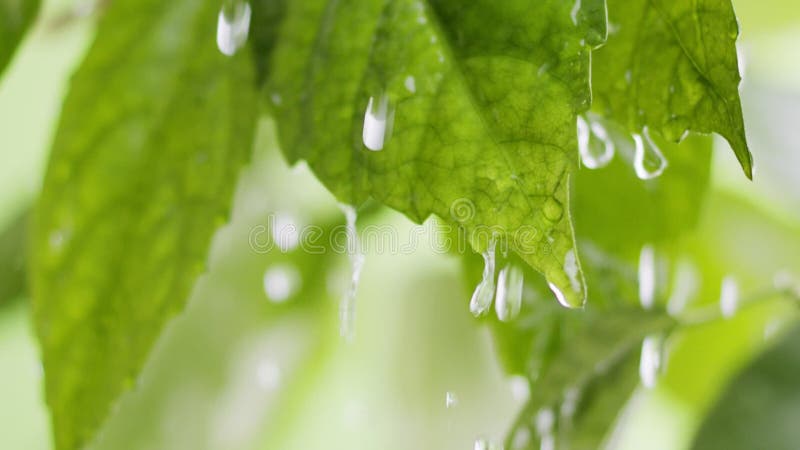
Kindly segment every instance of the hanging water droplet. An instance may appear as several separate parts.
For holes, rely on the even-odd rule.
[[[487,248],[482,255],[484,260],[484,268],[481,281],[477,286],[470,300],[470,311],[476,318],[484,315],[489,311],[495,292],[495,260],[496,238],[492,237],[489,241]]]
[[[582,308],[585,303],[585,292],[583,278],[574,249],[571,249],[565,254],[564,265],[561,272],[552,272],[548,277],[548,284],[551,290],[560,304],[567,308]]]
[[[644,127],[642,134],[635,134],[633,137],[635,144],[634,169],[638,177],[643,180],[647,180],[655,178],[661,175],[666,168],[668,164],[665,158],[658,147],[653,141],[649,133],[648,127]]]
[[[458,399],[455,393],[450,391],[448,391],[445,395],[445,405],[447,409],[449,409],[454,407],[458,405]]]
[[[639,372],[641,381],[643,386],[649,389],[655,387],[658,375],[661,367],[662,357],[662,347],[663,343],[661,338],[657,336],[652,335],[644,338],[641,351]]]
[[[350,281],[349,286],[341,300],[339,309],[340,331],[340,335],[347,341],[352,341],[355,331],[356,310],[355,299],[360,278],[361,271],[363,267],[365,256],[362,252],[356,227],[357,215],[355,208],[348,205],[340,204],[340,208],[346,216],[346,227],[347,251],[351,266]]]
[[[537,432],[540,438],[540,450],[555,450],[555,437],[553,431],[555,424],[555,415],[551,409],[541,409],[536,416],[536,426]]]
[[[573,387],[568,389],[564,392],[563,402],[562,400],[560,411],[561,416],[566,419],[571,419],[574,415],[577,410],[579,400],[580,400],[581,391],[577,388]]]
[[[362,136],[364,145],[370,150],[375,151],[379,151],[383,150],[385,143],[391,134],[392,125],[394,113],[390,110],[388,95],[384,94],[376,101],[371,96],[365,113]]]
[[[721,313],[724,318],[732,318],[736,313],[739,306],[739,289],[737,281],[734,277],[729,275],[722,280],[720,297],[719,301]]]
[[[264,274],[263,279],[263,285],[264,291],[269,300],[275,303],[281,303],[287,300],[298,290],[301,279],[299,274],[294,267],[286,265],[277,265],[267,269]]]
[[[646,245],[641,248],[638,269],[638,282],[640,303],[643,309],[648,310],[652,308],[655,301],[656,279],[656,265],[654,248],[650,245]]]
[[[495,308],[498,319],[504,322],[514,319],[519,313],[521,305],[524,277],[522,269],[515,265],[507,265],[499,272],[497,284],[495,302]]]
[[[227,56],[231,56],[246,43],[248,37],[251,15],[251,8],[249,3],[245,1],[234,0],[232,1],[226,1],[219,13],[218,17],[217,34],[217,44],[220,51]]]
[[[586,167],[590,169],[598,169],[607,166],[613,158],[615,153],[615,145],[609,136],[604,126],[596,121],[587,122],[583,117],[577,116],[577,124],[579,151],[582,163]]]

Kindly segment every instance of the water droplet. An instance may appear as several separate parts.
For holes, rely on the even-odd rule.
[[[658,147],[653,141],[650,136],[648,128],[644,127],[642,134],[635,134],[633,138],[635,142],[635,150],[634,165],[635,171],[638,177],[643,180],[647,180],[655,178],[661,175],[668,165],[666,160]]]
[[[739,289],[737,281],[734,277],[729,275],[722,280],[720,297],[719,301],[721,313],[724,318],[732,318],[736,313],[739,306]]]
[[[274,216],[271,232],[273,240],[282,252],[287,252],[293,250],[299,245],[300,237],[300,226],[295,218],[290,213],[280,212]]]
[[[52,231],[49,235],[48,242],[52,250],[57,251],[61,250],[65,244],[68,239],[68,233],[60,229]]]
[[[581,6],[581,0],[575,0],[575,1],[572,8],[570,12],[570,16],[573,23],[576,27],[578,24],[578,13],[580,12]]]
[[[527,428],[518,428],[514,433],[511,444],[512,446],[512,450],[522,450],[527,449],[531,441],[531,431]]]
[[[269,268],[265,271],[263,278],[263,288],[269,300],[275,303],[281,303],[287,300],[298,290],[301,279],[299,274],[294,267],[286,265],[277,265]]]
[[[548,197],[545,202],[543,206],[543,211],[544,215],[549,221],[554,222],[560,220],[563,215],[563,207],[559,201],[552,197]]]
[[[528,401],[530,394],[530,386],[529,382],[527,378],[522,376],[513,376],[510,380],[510,388],[512,396],[516,402],[521,403]]]
[[[251,8],[249,2],[237,1],[232,2],[228,2],[223,6],[218,15],[217,36],[217,44],[220,51],[227,56],[231,56],[246,43],[248,37],[251,15]]]
[[[675,316],[679,315],[685,308],[693,296],[697,294],[700,282],[696,267],[689,260],[681,260],[677,265],[671,294],[667,304],[667,310],[670,315]]]
[[[630,84],[632,81],[632,72],[629,70],[627,70],[624,75],[625,80],[627,84]]]
[[[489,311],[495,292],[495,260],[496,238],[492,237],[489,241],[487,248],[482,255],[484,260],[484,268],[481,281],[477,286],[470,300],[470,311],[476,318],[484,315]]]
[[[498,319],[505,322],[512,320],[518,315],[521,307],[522,294],[524,278],[522,269],[515,265],[507,265],[499,272],[495,300],[495,308]]]
[[[489,445],[487,441],[485,439],[479,438],[474,441],[473,450],[489,450]]]
[[[598,169],[607,166],[613,158],[615,153],[615,146],[603,125],[596,121],[591,121],[591,126],[584,117],[578,116],[577,119],[578,141],[581,160],[584,166],[590,169]]]
[[[275,92],[270,95],[271,100],[274,105],[279,107],[282,103],[282,97],[279,93]]]
[[[655,301],[656,279],[656,272],[655,249],[650,245],[646,245],[641,248],[638,269],[638,278],[639,296],[641,307],[647,310],[652,308]]]
[[[658,375],[661,368],[662,358],[662,350],[663,342],[661,338],[657,336],[652,335],[644,338],[641,351],[639,372],[641,381],[643,386],[649,389],[655,387]]]
[[[409,74],[404,81],[404,85],[407,90],[412,94],[416,92],[416,87],[415,78]]]
[[[364,145],[370,150],[375,151],[382,151],[386,141],[391,134],[392,125],[394,113],[390,111],[388,95],[382,94],[376,103],[374,98],[370,97],[364,118],[363,131],[362,136]]]
[[[259,363],[257,369],[257,373],[256,373],[259,386],[263,389],[273,391],[279,387],[281,379],[281,369],[273,360],[266,360]]]
[[[578,403],[580,399],[581,391],[577,388],[573,387],[566,390],[564,394],[563,400],[561,404],[560,412],[561,416],[567,419],[571,419],[574,415],[577,410]]]
[[[555,424],[555,415],[551,409],[541,409],[536,416],[536,426],[537,432],[540,438],[540,450],[555,450],[555,437],[553,431]]]
[[[497,277],[497,295],[495,296],[494,307],[497,314],[497,318],[504,322],[508,322],[518,316],[522,301],[522,288],[524,277],[522,269],[515,265],[507,265],[500,270],[500,274]]]
[[[347,251],[351,266],[350,279],[350,284],[340,302],[339,312],[340,328],[340,335],[347,341],[352,341],[355,331],[356,310],[355,299],[360,278],[361,271],[363,267],[365,256],[362,252],[356,227],[357,215],[356,210],[352,206],[341,204],[340,208],[346,216]]]
[[[458,405],[458,399],[454,392],[448,391],[445,396],[445,406],[449,409],[454,407]]]
[[[584,306],[585,302],[585,292],[583,279],[574,249],[571,249],[566,253],[564,261],[563,272],[559,272],[551,275],[548,279],[548,285],[561,305],[568,308],[580,308]]]

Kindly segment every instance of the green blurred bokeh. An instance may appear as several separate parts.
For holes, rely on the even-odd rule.
[[[456,260],[420,244],[415,252],[401,255],[369,254],[358,294],[357,339],[348,346],[337,337],[336,286],[327,286],[346,275],[346,257],[300,280],[316,288],[313,302],[270,304],[261,286],[264,270],[286,261],[254,252],[248,244],[249,233],[272,213],[286,213],[310,223],[341,220],[336,204],[304,166],[286,168],[275,147],[272,123],[263,121],[252,164],[243,174],[236,197],[232,222],[217,233],[210,258],[210,272],[198,282],[186,312],[167,328],[135,389],[123,398],[91,449],[333,449],[405,449],[412,448],[467,449],[478,436],[500,441],[524,399],[524,383],[504,376],[493,353],[488,330],[476,324],[469,314]],[[796,127],[800,111],[800,3],[793,0],[736,0],[742,32],[741,50],[746,66],[742,91],[748,134],[757,167],[755,183],[745,181],[729,149],[716,150],[712,190],[697,232],[680,245],[705,269],[698,297],[711,304],[719,297],[719,282],[725,275],[736,275],[742,293],[760,292],[778,272],[800,273],[800,128]],[[672,338],[669,366],[656,390],[639,389],[622,415],[610,446],[619,449],[686,449],[706,413],[733,374],[796,316],[785,304],[767,299],[730,320],[691,328]],[[75,13],[82,5],[70,0],[46,1],[41,14],[0,85],[0,229],[5,229],[35,198],[67,81],[92,36],[92,20]],[[41,390],[41,368],[24,298],[0,306],[0,449],[50,449],[49,424]],[[391,223],[402,238],[423,231],[397,214],[381,211],[360,223]],[[457,400],[447,408],[447,393]]]

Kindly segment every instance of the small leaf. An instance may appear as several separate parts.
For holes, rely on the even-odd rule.
[[[747,145],[738,88],[741,79],[737,59],[736,44],[738,25],[730,0],[608,0],[610,31],[607,44],[593,53],[593,77],[594,109],[623,124],[632,132],[640,133],[645,126],[660,133],[669,140],[679,141],[687,130],[703,133],[717,132],[728,140],[747,176],[752,179],[752,158]]]
[[[145,0],[118,0],[111,3],[99,26],[96,41],[73,79],[60,122],[35,219],[32,264],[35,321],[42,348],[46,396],[52,417],[57,449],[78,449],[90,440],[120,394],[132,384],[167,319],[181,310],[197,276],[202,272],[212,232],[226,219],[239,169],[249,158],[257,107],[252,68],[248,56],[225,57],[215,48],[214,35],[219,5],[210,2]]]
[[[432,214],[464,227],[475,250],[483,251],[494,232],[509,241],[509,247],[564,292],[568,304],[582,306],[586,294],[575,253],[568,194],[569,176],[577,161],[576,114],[590,106],[588,34],[598,35],[596,18],[577,28],[571,17],[572,3],[557,0],[496,2],[487,0],[465,2],[448,0],[411,1],[342,0],[289,2],[274,53],[261,55],[272,60],[272,72],[268,87],[278,121],[282,147],[290,161],[306,160],[323,183],[343,202],[360,203],[372,197],[420,222]],[[468,214],[458,217],[450,208],[463,205]],[[370,135],[374,124],[377,136]]]
[[[38,13],[40,2],[39,0],[0,0],[0,74],[1,76],[13,56],[19,44]]]

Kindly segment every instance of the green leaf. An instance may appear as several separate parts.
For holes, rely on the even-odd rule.
[[[800,328],[794,328],[784,339],[757,359],[736,378],[713,409],[700,430],[692,448],[700,450],[732,450],[762,448],[774,450],[795,450],[800,439],[800,430],[797,426],[800,416],[800,390],[797,384],[797,377],[800,371]]]
[[[716,132],[726,138],[732,147],[746,175],[752,179],[752,160],[746,141],[738,88],[740,81],[735,43],[738,36],[738,26],[730,0],[608,0],[610,31],[607,44],[593,53],[593,77],[594,109],[624,125],[632,132],[641,133],[644,127],[659,132],[668,140],[679,141],[687,130],[703,133]]]
[[[0,0],[0,76],[14,55],[18,45],[36,16],[38,12],[40,0]]]
[[[588,41],[600,41],[603,27],[588,9],[572,12],[573,3],[557,0],[496,2],[487,0],[465,2],[449,0],[401,1],[312,0],[288,3],[274,52],[261,55],[272,63],[268,88],[278,122],[282,147],[290,161],[306,160],[323,183],[342,201],[358,204],[372,197],[420,222],[433,213],[466,229],[474,249],[484,251],[491,231],[500,235],[527,263],[544,274],[574,307],[582,305],[586,295],[575,256],[568,194],[569,177],[577,162],[575,122],[577,113],[589,108],[590,97]],[[394,122],[380,152],[370,152],[361,139],[368,105],[378,110],[385,99],[388,105],[386,116]],[[455,213],[455,206],[464,206],[468,213],[462,216]]]
[[[29,214],[27,210],[10,224],[0,235],[0,306],[25,294],[27,289],[25,268],[27,252],[25,247],[28,228]]]
[[[167,319],[181,310],[197,276],[203,271],[211,234],[225,220],[240,167],[249,159],[258,99],[254,89],[254,72],[247,55],[226,58],[215,48],[214,35],[219,4],[192,1],[120,0],[111,3],[99,25],[97,38],[71,83],[35,216],[32,276],[35,320],[44,358],[46,399],[51,410],[56,446],[60,449],[75,449],[87,444],[121,392],[130,387]]]

